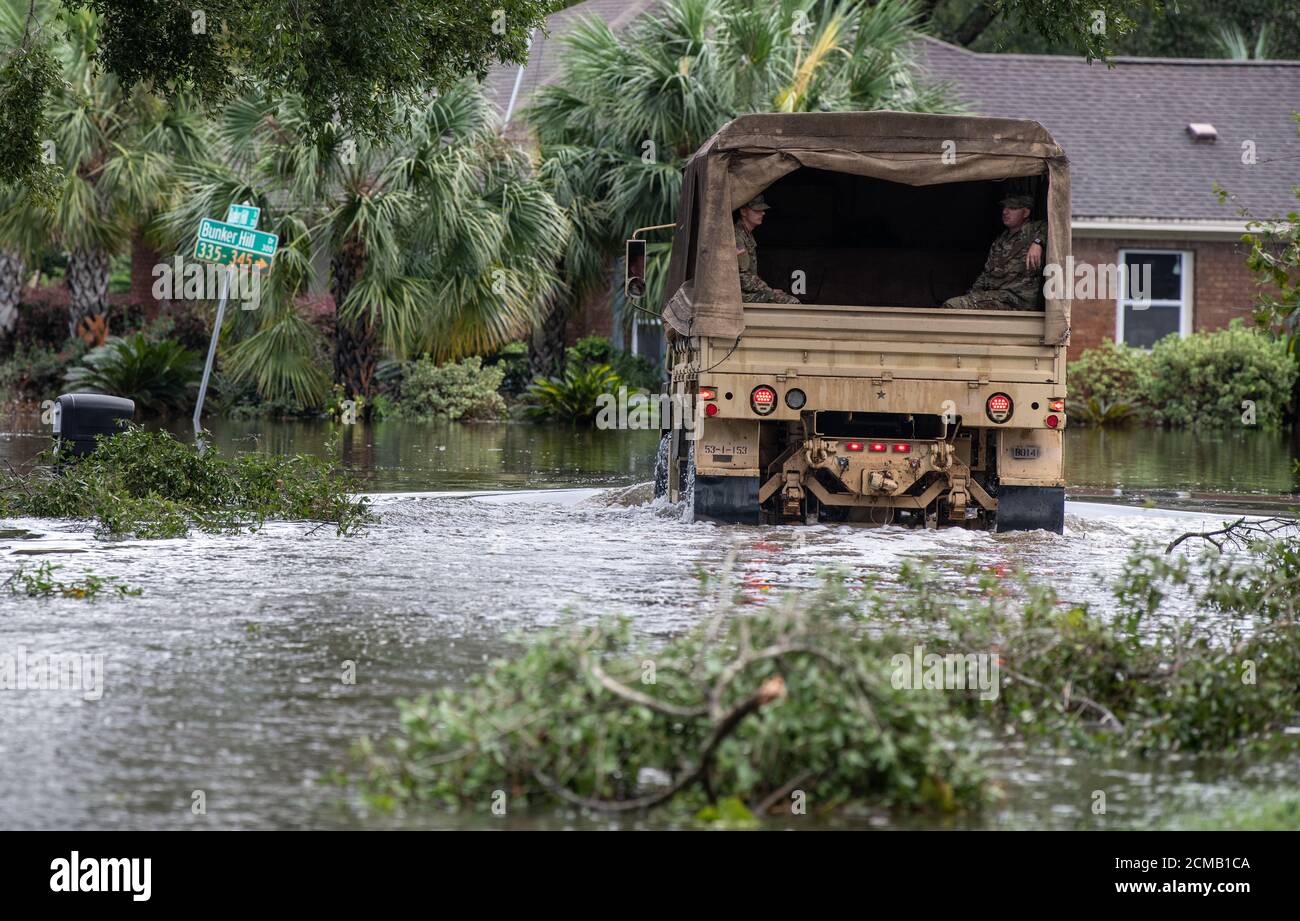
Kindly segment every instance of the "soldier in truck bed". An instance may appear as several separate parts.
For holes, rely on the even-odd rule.
[[[948,299],[942,306],[955,309],[1042,310],[1042,270],[1047,226],[1043,220],[1029,220],[1033,203],[1032,196],[1016,194],[1002,198],[1002,221],[1006,229],[992,244],[984,269],[968,294]]]
[[[799,300],[780,289],[772,289],[758,274],[757,244],[751,231],[762,223],[766,212],[769,208],[762,195],[758,195],[739,209],[739,218],[735,224],[735,232],[742,302],[799,304]]]

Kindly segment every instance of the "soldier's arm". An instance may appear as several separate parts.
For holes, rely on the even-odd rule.
[[[1031,242],[1026,248],[1025,263],[1025,270],[1032,275],[1037,276],[1041,271],[1046,258],[1046,225],[1044,221],[1031,221],[1026,227],[1026,232]],[[1031,252],[1035,243],[1032,241],[1042,241],[1038,244],[1041,250],[1038,254],[1038,265],[1033,264]]]
[[[775,297],[775,291],[757,275],[751,272],[740,271],[740,279],[742,294],[756,294],[769,297]]]

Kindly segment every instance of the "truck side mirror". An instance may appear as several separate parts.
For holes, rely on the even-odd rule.
[[[625,242],[625,296],[630,299],[639,299],[645,295],[646,289],[645,275],[646,271],[647,245],[645,240],[637,239],[630,239]]]

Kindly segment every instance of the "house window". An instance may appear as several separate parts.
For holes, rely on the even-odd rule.
[[[1150,348],[1154,343],[1170,334],[1188,335],[1191,331],[1192,309],[1192,253],[1188,251],[1154,250],[1120,250],[1120,289],[1117,304],[1116,341],[1135,347]]]

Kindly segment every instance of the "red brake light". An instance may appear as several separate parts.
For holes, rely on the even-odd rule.
[[[882,453],[887,450],[887,446],[883,443],[874,442],[869,444],[869,451],[875,453]]]
[[[1050,428],[1056,429],[1059,424],[1059,418],[1054,415],[1048,415],[1045,420],[1046,425]]]
[[[771,413],[775,408],[777,397],[776,391],[771,387],[764,385],[760,385],[751,392],[751,406],[756,413],[763,415]]]
[[[855,452],[861,452],[863,449],[863,444],[859,442],[847,442],[844,446],[846,451]]]
[[[717,392],[715,388],[706,387],[702,387],[699,392],[700,399],[705,401],[714,400],[717,398]]]
[[[986,405],[986,413],[991,421],[998,423],[1006,422],[1012,414],[1013,406],[1011,398],[1006,393],[995,393],[988,398]]]
[[[911,445],[906,443],[896,443],[892,445],[894,453],[910,453],[911,449]]]
[[[714,403],[705,403],[705,412],[707,416],[711,417],[717,415],[719,411],[719,407]]]
[[[1049,402],[1048,407],[1051,412],[1056,412],[1061,413],[1065,412],[1065,400],[1053,400]]]

